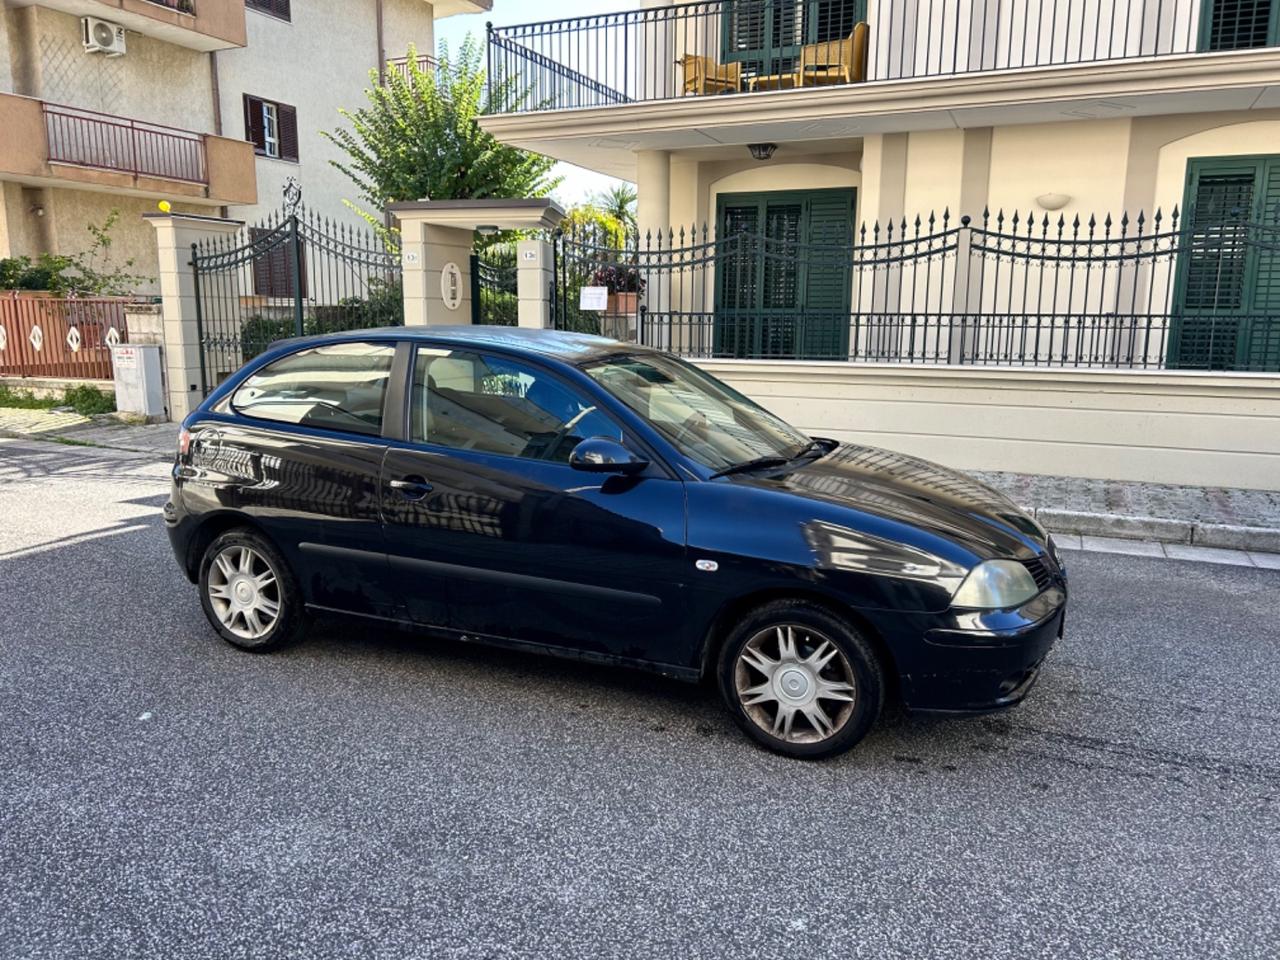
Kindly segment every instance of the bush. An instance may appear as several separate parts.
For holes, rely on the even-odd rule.
[[[70,406],[78,413],[84,416],[111,413],[117,409],[114,396],[104,393],[95,387],[88,385],[82,385],[66,389],[63,405]]]
[[[59,405],[59,400],[52,398],[38,398],[29,390],[13,390],[5,386],[0,386],[0,407],[28,409],[47,409]]]

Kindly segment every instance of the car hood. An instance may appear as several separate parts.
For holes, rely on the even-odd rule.
[[[839,506],[905,525],[963,547],[980,558],[1027,557],[1042,552],[1046,536],[1034,520],[1001,493],[963,473],[917,458],[873,447],[841,444],[823,457],[780,475],[742,477],[745,481]]]

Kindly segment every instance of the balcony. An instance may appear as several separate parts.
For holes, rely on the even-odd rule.
[[[780,141],[1107,116],[1246,109],[1280,105],[1280,28],[1268,19],[1268,4],[1256,4],[1257,14],[1224,19],[1199,0],[924,0],[910,5],[892,0],[706,0],[678,5],[490,29],[487,68],[501,107],[482,124],[501,139],[579,163],[595,154],[594,169],[605,169],[609,153],[691,148],[769,139]]]
[[[387,73],[396,73],[407,80],[410,74],[410,57],[397,57],[388,60],[386,65]],[[435,72],[439,67],[439,63],[434,57],[423,54],[418,54],[415,63],[420,72]]]
[[[0,141],[0,179],[38,185],[117,192],[136,196],[179,199],[212,205],[256,203],[256,176],[252,144],[0,93],[0,128],[12,134]]]
[[[246,36],[244,0],[36,0],[40,5],[80,17],[88,16],[101,18],[118,24],[131,31],[194,50],[209,51],[246,46]]]

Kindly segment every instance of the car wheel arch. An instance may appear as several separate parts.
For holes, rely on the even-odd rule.
[[[245,514],[228,510],[208,514],[200,519],[200,523],[190,538],[185,565],[185,571],[189,580],[194,584],[198,579],[201,560],[209,545],[219,536],[232,529],[241,528],[250,530],[265,539],[278,549],[278,543],[264,530],[261,525]]]
[[[734,624],[751,611],[770,603],[781,600],[801,601],[813,604],[846,621],[865,637],[875,653],[882,669],[888,687],[886,692],[897,696],[899,683],[899,671],[897,663],[884,639],[868,619],[860,614],[857,609],[821,591],[794,587],[775,587],[760,589],[727,601],[717,613],[705,633],[701,652],[700,675],[704,680],[713,674],[720,649],[732,631]]]

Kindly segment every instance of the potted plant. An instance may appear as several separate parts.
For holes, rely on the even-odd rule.
[[[609,293],[607,309],[607,315],[636,315],[639,311],[639,299],[645,288],[645,282],[636,266],[610,265],[597,270],[593,277],[593,286],[605,286]]]

